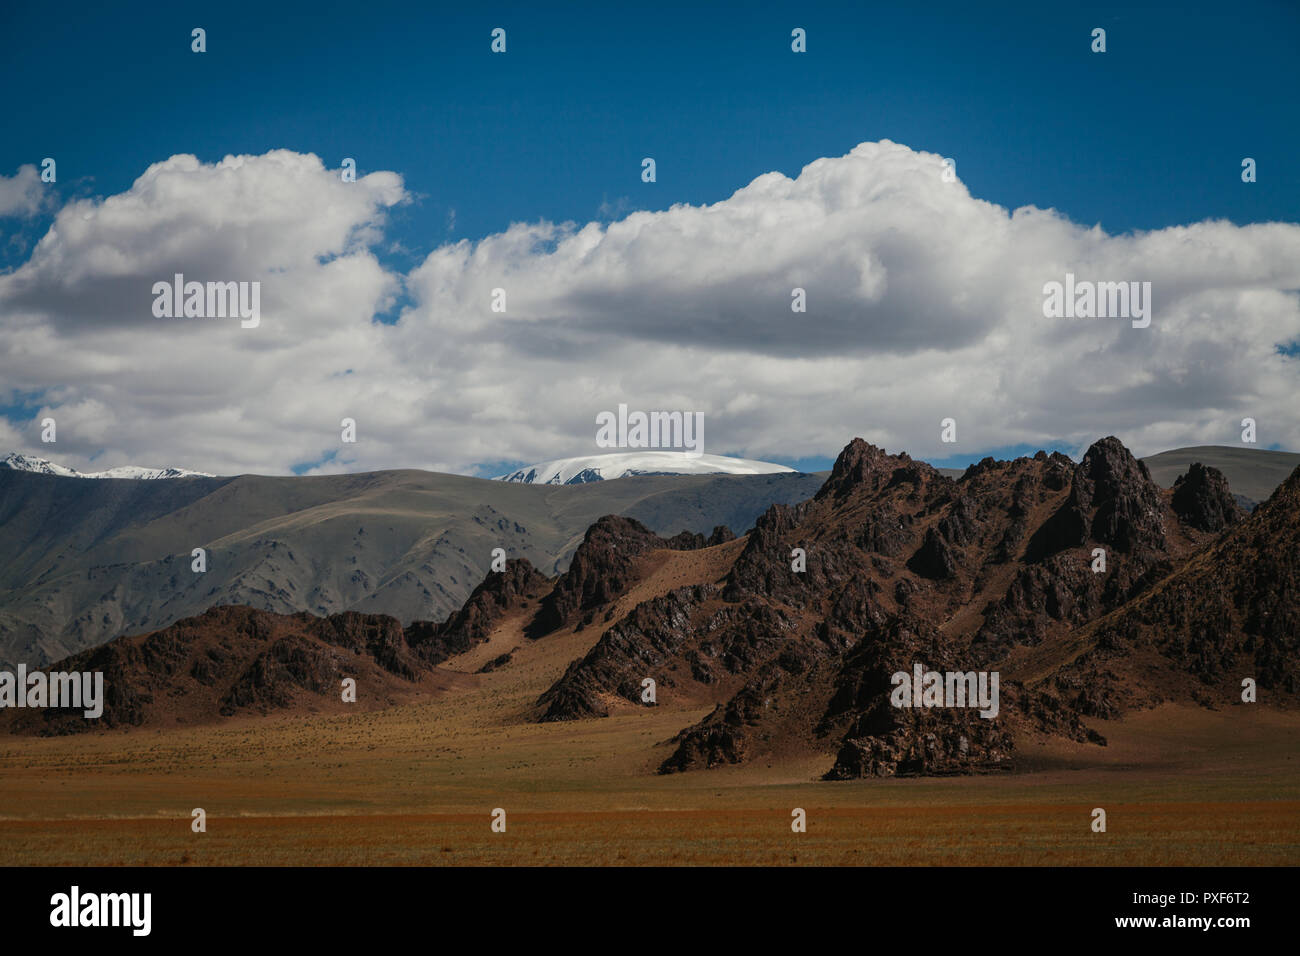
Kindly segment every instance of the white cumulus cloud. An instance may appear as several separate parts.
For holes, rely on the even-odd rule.
[[[618,407],[705,412],[707,452],[751,457],[833,455],[854,434],[918,456],[975,453],[1005,444],[1086,443],[1114,432],[1142,454],[1181,444],[1233,443],[1241,417],[1257,418],[1262,443],[1300,449],[1300,427],[1293,410],[1299,360],[1278,350],[1300,336],[1300,224],[1208,222],[1117,236],[1032,206],[1011,211],[971,196],[962,182],[943,182],[941,158],[884,140],[808,164],[795,179],[769,172],[715,204],[633,212],[613,222],[516,224],[498,235],[444,244],[404,276],[384,267],[372,251],[383,239],[386,209],[410,199],[398,174],[376,173],[346,184],[315,157],[280,151],[208,164],[180,155],[153,166],[123,194],[65,205],[26,263],[0,279],[0,389],[40,396],[41,412],[60,420],[60,453],[38,443],[32,423],[17,423],[21,448],[75,465],[170,464],[213,472],[283,472],[296,463],[334,456],[321,470],[423,467],[462,471],[505,460],[539,460],[595,453],[595,415]],[[148,289],[176,272],[197,280],[261,280],[263,325],[244,331],[236,322],[155,319]],[[1137,330],[1125,319],[1050,319],[1043,316],[1043,285],[1068,273],[1096,281],[1150,281],[1153,304],[1151,327]],[[395,325],[376,322],[403,288],[410,298]],[[358,443],[339,444],[342,417],[358,420]],[[940,443],[940,420],[958,421],[958,445]],[[806,290],[807,312],[790,311],[794,288]],[[491,310],[495,289],[505,290],[506,312]]]
[[[28,164],[20,167],[15,175],[11,177],[0,176],[0,218],[32,216],[40,210],[44,199],[43,186],[37,169],[34,165]]]

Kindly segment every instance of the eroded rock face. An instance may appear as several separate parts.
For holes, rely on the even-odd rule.
[[[1255,680],[1259,697],[1282,703],[1300,694],[1300,472],[1299,468],[1251,515],[1236,521],[1204,551],[1088,631],[1088,649],[1061,668],[1051,680],[1064,701],[1082,712],[1109,717],[1166,700],[1218,701],[1224,705],[1239,702],[1244,678]],[[1191,478],[1196,487],[1216,489],[1219,484],[1212,474]]]
[[[683,531],[665,540],[665,546],[673,550],[697,550],[722,544],[735,539],[735,534],[727,527],[723,525],[717,525],[709,536],[698,533]]]
[[[815,684],[820,671],[833,666],[833,655],[827,647],[805,641],[780,641],[779,631],[767,633],[772,640],[765,649],[754,642],[746,644],[757,663],[752,667],[753,676],[733,695],[702,721],[678,734],[676,750],[660,766],[659,773],[669,773],[743,762],[760,750],[769,728],[783,723],[784,714],[780,701],[797,701],[810,686]]]
[[[803,507],[774,504],[758,518],[740,555],[729,573],[726,588],[726,599],[732,601],[741,600],[745,594],[785,595],[793,603],[800,603],[794,592],[804,590],[803,585],[791,572],[789,559],[782,560],[783,543],[797,525]]]
[[[1181,520],[1191,526],[1208,532],[1218,532],[1240,521],[1246,513],[1238,504],[1230,490],[1225,476],[1217,469],[1193,462],[1186,474],[1176,480],[1173,491],[1172,505]]]
[[[528,631],[530,637],[540,637],[583,618],[587,624],[594,619],[594,611],[614,601],[636,581],[637,559],[651,551],[670,547],[668,541],[655,534],[635,519],[611,515],[601,518],[588,529],[583,541],[576,550],[567,571],[560,576],[553,589],[544,599]]]
[[[1113,546],[1122,553],[1161,551],[1166,547],[1163,513],[1160,491],[1151,478],[1146,465],[1131,455],[1118,439],[1112,436],[1093,443],[1074,474],[1069,505],[1092,540]]]
[[[550,581],[538,572],[527,559],[508,559],[502,572],[489,572],[460,609],[442,623],[414,622],[406,629],[405,636],[413,651],[427,664],[437,664],[486,640],[493,628],[507,612],[536,603],[550,586]]]
[[[0,711],[0,725],[17,732],[60,734],[143,724],[197,723],[249,713],[264,714],[314,701],[323,705],[340,701],[343,678],[354,678],[362,707],[377,706],[383,701],[416,694],[415,685],[434,671],[435,665],[482,642],[505,614],[534,604],[551,584],[525,560],[509,560],[503,572],[489,572],[461,609],[442,622],[415,622],[405,629],[393,616],[347,612],[320,618],[307,613],[284,615],[241,606],[219,606],[150,634],[120,638],[50,666],[55,671],[102,671],[106,701],[100,719],[85,720],[80,710],[54,709]]]
[[[789,614],[756,601],[736,606],[724,605],[713,610],[718,589],[708,584],[679,589],[637,605],[627,616],[613,625],[584,658],[574,662],[560,679],[539,698],[540,720],[549,721],[606,715],[612,696],[639,704],[645,677],[653,678],[661,689],[671,689],[687,682],[708,687],[736,683],[735,677],[746,675],[786,648],[795,626]]]
[[[317,638],[324,643],[352,651],[356,655],[367,655],[388,672],[412,681],[422,669],[412,657],[404,629],[396,619],[385,615],[368,615],[352,611],[321,618],[306,616],[305,629],[309,635]]]
[[[957,723],[935,712],[924,712],[915,716],[913,722],[889,731],[861,737],[850,735],[844,739],[833,766],[823,779],[838,780],[891,776],[937,776],[1011,770],[1015,739],[1005,729],[967,720]]]
[[[1003,769],[1014,759],[1017,737],[1028,730],[1102,745],[1089,723],[1167,700],[1232,703],[1247,676],[1272,700],[1300,701],[1300,469],[1248,518],[1239,513],[1219,473],[1195,465],[1171,492],[1162,492],[1118,440],[1096,442],[1077,466],[1061,455],[979,462],[955,482],[926,465],[856,440],[844,449],[821,492],[799,505],[770,507],[743,543],[714,556],[733,563],[720,585],[718,561],[683,559],[678,564],[711,568],[707,576],[624,610],[625,598],[655,549],[693,550],[725,544],[731,532],[660,538],[629,518],[605,517],[590,528],[567,574],[550,583],[523,560],[487,577],[449,620],[407,627],[380,615],[284,616],[223,607],[152,634],[115,641],[68,663],[106,672],[106,725],[146,723],[190,700],[194,713],[260,713],[337,693],[339,675],[355,673],[369,700],[422,680],[436,664],[485,640],[507,614],[532,615],[529,637],[598,620],[609,628],[537,701],[537,720],[580,720],[642,706],[643,680],[656,681],[659,707],[714,709],[674,736],[660,772],[692,771],[788,752],[837,754],[826,773],[831,779],[914,774],[977,773]],[[999,712],[990,720],[973,707],[900,708],[891,703],[892,676],[917,664],[940,672],[999,672]],[[53,734],[87,728],[80,717],[11,712],[0,720]],[[482,670],[506,664],[507,653]]]
[[[359,699],[376,700],[417,681],[430,669],[410,648],[396,618],[350,612],[321,619],[306,613],[282,615],[240,606],[221,606],[148,635],[123,637],[54,664],[48,670],[66,672],[103,672],[105,704],[100,718],[85,720],[80,710],[51,708],[0,711],[0,719],[13,733],[62,734],[151,723],[198,723],[245,713],[265,713],[295,705],[306,697],[340,700],[342,678],[356,679]]]
[[[907,567],[920,576],[933,580],[947,580],[956,577],[958,561],[952,545],[944,534],[936,527],[931,527],[926,532],[921,546],[908,562]]]
[[[542,720],[602,715],[616,699],[634,702],[643,676],[660,680],[661,699],[714,700],[713,713],[678,734],[661,773],[738,763],[798,741],[823,748],[840,742],[830,777],[981,772],[1006,768],[1014,753],[1018,727],[1098,744],[1105,740],[1083,721],[1120,714],[1127,698],[1111,678],[1121,667],[1088,671],[1054,664],[1054,679],[1028,687],[1005,680],[1000,715],[990,720],[967,708],[900,709],[890,705],[890,676],[920,660],[928,668],[966,672],[994,670],[1015,648],[1036,647],[1088,626],[1154,590],[1224,523],[1240,520],[1224,485],[1206,469],[1188,477],[1176,503],[1116,438],[1095,442],[1078,465],[1058,454],[977,463],[955,482],[926,465],[856,440],[845,448],[817,496],[797,506],[775,505],[758,519],[719,593],[682,590],[640,606],[616,625],[541,698]],[[1185,672],[1212,671],[1218,657],[1239,662],[1239,647],[1214,640],[1231,622],[1213,613],[1174,663]],[[1285,677],[1271,649],[1257,663],[1279,680]],[[1101,646],[1124,653],[1127,632],[1106,636]]]
[[[1166,530],[1177,518],[1144,466],[1114,437],[1095,442],[1070,476],[1068,498],[1028,537],[1021,562],[1005,593],[990,603],[974,642],[980,661],[998,659],[1017,644],[1039,644],[1060,625],[1079,626],[1106,613],[1145,590],[1174,567],[1175,557]],[[1042,489],[1058,485],[1060,472],[1053,468],[1042,475]],[[1093,571],[1099,549],[1104,554],[1105,572]]]
[[[635,703],[642,693],[641,681],[653,672],[662,686],[671,686],[671,677],[663,674],[663,665],[668,657],[682,650],[697,633],[691,617],[698,597],[687,588],[640,604],[621,621],[611,627],[586,656],[572,663],[558,682],[539,697],[542,721],[568,720],[588,716],[605,716],[609,711],[604,699],[612,694]]]
[[[917,663],[925,670],[965,671],[960,656],[947,647],[938,632],[914,629],[896,620],[846,654],[834,679],[833,692],[822,720],[822,731],[834,730],[842,742],[834,764],[825,779],[851,779],[870,776],[937,775],[1007,769],[1014,751],[1014,741],[1001,710],[1006,702],[999,691],[997,699],[998,716],[983,718],[974,702],[962,709],[938,709],[894,706],[891,700],[895,687],[892,676],[899,672],[910,674]]]

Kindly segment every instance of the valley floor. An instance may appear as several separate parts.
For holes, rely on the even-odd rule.
[[[995,776],[822,782],[831,753],[665,777],[653,774],[673,733],[705,712],[660,708],[595,720],[541,725],[515,722],[527,701],[516,693],[494,693],[487,674],[478,692],[453,692],[433,700],[371,713],[247,718],[212,727],[104,732],[70,738],[0,738],[0,865],[514,865],[547,864],[754,865],[1295,865],[1300,862],[1300,715],[1242,706],[1219,712],[1173,705],[1098,726],[1111,743],[1105,748],[1050,741],[1022,744],[1016,773]],[[191,809],[207,811],[207,833],[191,833]],[[791,810],[807,810],[807,833],[791,832]],[[507,811],[507,833],[490,831],[493,808]],[[1107,833],[1091,832],[1094,807],[1107,810]]]

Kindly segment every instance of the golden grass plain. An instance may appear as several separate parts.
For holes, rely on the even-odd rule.
[[[685,774],[656,775],[675,734],[710,711],[674,702],[668,690],[653,709],[624,704],[608,718],[541,724],[532,722],[536,697],[599,638],[607,623],[530,642],[521,613],[502,620],[487,642],[447,662],[445,688],[408,704],[370,710],[245,716],[216,724],[108,730],[58,738],[0,737],[0,865],[1150,865],[1294,865],[1300,861],[1300,714],[1249,704],[1219,710],[1171,704],[1096,726],[1110,741],[1104,748],[1050,738],[1021,740],[1014,773],[966,777],[821,781],[834,759],[832,749]],[[614,621],[650,595],[721,575],[741,542],[699,552],[658,552],[643,579],[616,603]],[[503,669],[476,675],[480,665],[509,650],[514,656]],[[1107,833],[1091,832],[1094,807],[1107,810]],[[206,810],[207,832],[191,832],[192,809]],[[807,832],[790,830],[794,807],[807,811]],[[493,809],[506,810],[506,833],[491,831]]]
[[[478,691],[452,692],[430,701],[365,714],[253,717],[207,727],[106,732],[61,738],[7,738],[0,747],[0,865],[63,865],[1294,865],[1300,861],[1300,779],[1295,716],[1259,707],[1216,712],[1171,705],[1099,726],[1111,741],[1105,748],[1042,740],[1022,744],[1017,773],[967,777],[821,782],[831,753],[667,776],[653,773],[673,733],[704,712],[653,708],[586,722],[517,724],[518,693],[492,693],[488,674]],[[491,832],[490,813],[500,806],[507,814],[506,833]],[[1107,833],[1091,832],[1091,810],[1107,809]],[[207,833],[191,832],[191,809],[207,811]],[[791,832],[791,811],[807,811],[807,833]]]

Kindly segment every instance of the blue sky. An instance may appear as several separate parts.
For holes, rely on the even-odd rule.
[[[0,15],[0,71],[7,91],[0,174],[56,156],[61,198],[122,192],[150,164],[182,152],[207,160],[280,148],[318,154],[329,168],[352,156],[360,169],[400,172],[415,201],[393,208],[378,255],[391,269],[407,271],[442,243],[500,232],[513,222],[611,220],[634,210],[718,202],[762,173],[778,169],[790,176],[818,157],[842,155],[861,142],[887,139],[956,159],[958,173],[973,196],[1010,208],[1033,204],[1114,234],[1222,218],[1238,223],[1300,220],[1300,128],[1296,116],[1300,7],[1288,2],[1233,3],[611,4],[336,4],[6,4]],[[0,224],[20,239],[0,244],[0,266],[17,267],[50,220]],[[507,29],[507,54],[489,52],[491,28]],[[206,28],[208,53],[191,54],[188,32]],[[1243,156],[1257,159],[1258,183],[1239,182]],[[789,51],[793,27],[807,29],[808,53]],[[639,181],[644,156],[657,159],[657,183]],[[1089,51],[1093,27],[1107,30],[1107,53]],[[796,459],[804,467],[825,467],[825,455]]]
[[[973,194],[1011,208],[1032,203],[1117,233],[1223,216],[1235,222],[1300,219],[1300,125],[1294,122],[1300,6],[1289,3],[746,4],[554,5],[562,15],[533,4],[375,4],[104,4],[6,5],[3,69],[10,91],[1,159],[7,171],[49,155],[58,157],[63,181],[82,180],[96,194],[122,190],[152,162],[185,151],[206,160],[281,147],[318,153],[330,166],[352,155],[363,169],[399,170],[422,201],[406,210],[400,239],[419,253],[450,236],[475,238],[517,221],[599,219],[602,203],[650,209],[717,201],[765,171],[796,173],[813,158],[840,155],[859,142],[887,138],[954,158]],[[1243,154],[1259,160],[1260,180],[1249,188],[1221,188],[1237,178]],[[208,31],[208,54],[189,53],[189,29],[200,24]],[[491,55],[488,32],[497,25],[508,29],[508,53]],[[790,54],[791,27],[808,30],[808,54]],[[658,182],[640,183],[640,159],[657,158]],[[1108,52],[1090,53],[1092,27],[1107,29]]]

